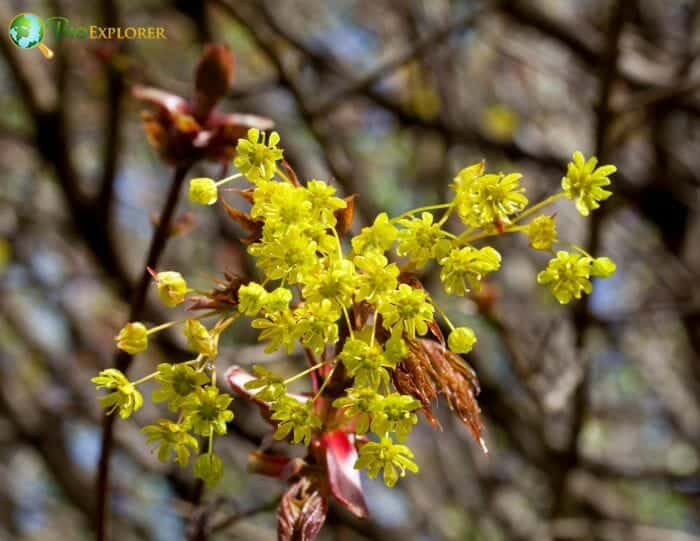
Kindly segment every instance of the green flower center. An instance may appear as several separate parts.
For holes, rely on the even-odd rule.
[[[182,376],[173,380],[173,388],[176,393],[180,396],[186,396],[190,394],[193,390],[195,385],[193,378],[189,378],[186,376]]]
[[[199,409],[199,415],[203,420],[208,421],[212,421],[217,419],[219,413],[219,409],[214,402],[204,402]]]

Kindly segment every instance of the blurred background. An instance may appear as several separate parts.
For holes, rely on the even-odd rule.
[[[501,270],[475,299],[441,299],[454,321],[472,325],[481,339],[470,359],[481,381],[487,457],[443,404],[438,411],[444,430],[435,432],[423,420],[410,439],[422,471],[392,489],[364,480],[372,518],[362,523],[333,507],[320,539],[429,541],[572,540],[700,541],[700,142],[700,2],[689,0],[540,0],[471,2],[464,0],[178,0],[4,1],[0,7],[3,25],[21,11],[68,17],[72,25],[162,26],[166,41],[44,40],[57,54],[50,62],[35,50],[19,50],[3,35],[0,44],[0,539],[91,539],[95,523],[95,475],[100,446],[101,416],[89,378],[113,363],[114,335],[124,322],[173,173],[147,141],[130,87],[143,83],[189,98],[195,66],[207,42],[227,43],[236,57],[235,83],[219,110],[264,115],[275,121],[288,160],[302,177],[331,180],[342,194],[358,193],[355,231],[382,209],[392,214],[451,198],[449,185],[458,169],[484,158],[490,171],[522,171],[531,202],[557,190],[571,152],[577,149],[617,165],[612,197],[589,219],[583,219],[566,200],[555,206],[561,237],[613,258],[619,267],[615,277],[597,284],[591,297],[575,306],[561,306],[534,280],[548,254],[529,250],[523,238],[502,238],[495,243],[505,260]],[[114,540],[275,539],[274,503],[284,484],[246,473],[247,455],[269,430],[255,411],[238,400],[230,435],[219,443],[227,466],[224,482],[195,506],[190,473],[158,463],[138,430],[160,414],[149,404],[131,420],[117,423],[111,494]],[[183,198],[175,213],[175,230],[158,268],[179,270],[197,287],[207,288],[226,271],[244,275],[252,270],[237,228],[219,207],[194,208]],[[288,374],[304,363],[302,357],[264,356],[251,329],[242,324],[228,334],[220,363],[268,363]],[[183,359],[182,339],[174,332],[134,361],[130,375],[150,373],[157,362]],[[143,319],[155,323],[173,319],[149,296]],[[200,162],[188,176],[220,176],[221,164]],[[443,291],[432,268],[424,280],[435,293]]]

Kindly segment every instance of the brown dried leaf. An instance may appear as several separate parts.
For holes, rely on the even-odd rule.
[[[245,189],[227,189],[227,191],[231,191],[235,193],[252,205],[254,202],[254,188],[247,188]]]
[[[300,187],[301,185],[299,181],[296,173],[289,163],[285,160],[282,160],[282,165],[284,169],[286,174],[292,182],[295,187]]]
[[[480,391],[477,375],[462,358],[448,350],[440,343],[425,338],[409,342],[409,355],[397,368],[394,375],[394,383],[400,392],[410,394],[420,401],[425,415],[432,423],[434,419],[429,404],[440,394],[444,397],[450,408],[469,429],[475,439],[487,453],[485,444],[481,436],[483,426],[476,397]]]
[[[249,214],[239,210],[229,204],[223,199],[221,200],[228,215],[246,231],[250,233],[248,237],[240,240],[243,244],[250,244],[256,242],[262,237],[262,231],[264,223],[263,220],[252,218]]]
[[[437,392],[432,379],[425,365],[419,362],[415,355],[410,354],[405,360],[400,363],[392,373],[393,382],[395,387],[401,394],[410,395],[420,401],[422,405],[421,411],[429,422],[435,427],[440,427],[440,423],[432,413],[432,404],[437,398]]]
[[[445,341],[444,336],[440,327],[435,319],[428,323],[428,327],[432,334],[439,342],[443,346],[445,346]]]
[[[398,277],[398,282],[401,284],[406,284],[416,289],[424,289],[422,282],[419,279],[417,274],[410,272],[402,270]]]
[[[353,194],[343,199],[346,203],[346,207],[341,209],[337,209],[334,214],[337,221],[336,226],[336,230],[340,236],[345,235],[351,228],[354,218],[355,200],[358,194]]]
[[[322,494],[316,482],[308,478],[303,478],[291,486],[283,496],[277,514],[277,529],[279,541],[314,541],[317,537],[324,522],[328,511],[328,505],[327,498]]]
[[[188,310],[212,309],[220,310],[229,308],[238,304],[238,289],[248,281],[243,277],[231,272],[224,272],[224,280],[217,280],[217,286],[210,292],[204,295],[189,298],[193,303]]]

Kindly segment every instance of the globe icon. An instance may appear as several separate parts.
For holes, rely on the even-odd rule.
[[[13,43],[20,48],[27,49],[35,47],[41,42],[44,36],[44,28],[43,21],[36,15],[29,13],[21,13],[14,17],[10,23],[9,32],[10,37]]]

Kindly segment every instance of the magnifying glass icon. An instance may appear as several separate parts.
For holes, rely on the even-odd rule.
[[[9,26],[9,35],[12,42],[18,47],[24,49],[38,48],[45,58],[50,59],[55,55],[52,50],[42,43],[44,36],[44,24],[41,18],[31,13],[20,13],[13,18]]]

